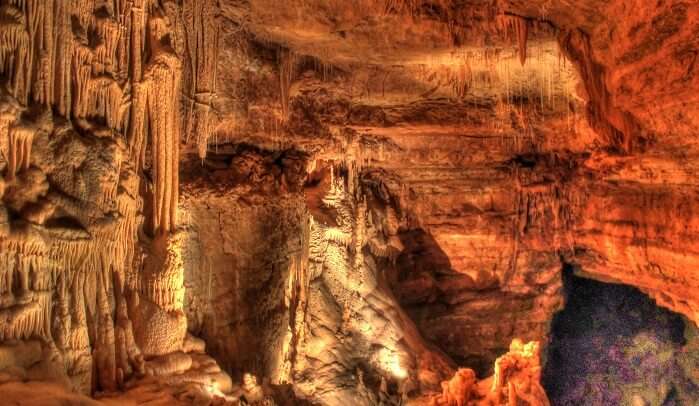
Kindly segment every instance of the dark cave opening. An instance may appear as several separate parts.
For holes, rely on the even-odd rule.
[[[565,295],[567,300],[565,308],[554,317],[542,381],[553,405],[699,405],[699,340],[696,327],[680,315],[657,306],[655,302],[639,290],[630,286],[606,283],[579,277],[571,266],[564,270]]]

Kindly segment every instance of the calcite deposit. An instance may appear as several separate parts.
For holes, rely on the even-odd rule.
[[[444,405],[653,404],[695,404],[699,394],[692,363],[675,359],[697,357],[695,326],[699,321],[699,92],[699,3],[689,0],[0,0],[0,398],[20,404],[113,404]],[[614,292],[657,316],[625,316],[602,289],[571,288],[565,268],[599,284],[628,285]],[[656,391],[616,390],[599,382],[633,382],[650,364],[670,371]],[[596,365],[570,370],[561,357],[577,353],[589,363],[589,351],[607,352]],[[580,320],[580,337],[569,335],[571,313],[601,318],[609,330]],[[609,339],[617,324],[627,334],[622,341]]]

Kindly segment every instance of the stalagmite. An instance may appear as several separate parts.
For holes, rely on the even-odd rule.
[[[123,386],[125,380],[129,378],[133,375],[143,375],[145,372],[145,367],[144,360],[139,348],[137,347],[133,333],[133,325],[129,318],[127,308],[127,300],[122,293],[121,297],[117,299],[116,310],[115,332],[117,379],[118,386]]]
[[[459,369],[451,380],[442,382],[443,393],[432,399],[432,405],[461,406],[472,405],[476,406],[497,405],[516,405],[522,403],[533,406],[549,406],[550,402],[540,383],[541,366],[539,356],[539,342],[531,342],[524,344],[520,339],[514,339],[511,344],[509,352],[498,358],[495,363],[495,372],[493,377],[478,382],[474,371],[463,368]]]
[[[111,314],[111,307],[108,300],[107,283],[109,268],[103,270],[96,276],[97,282],[97,310],[97,329],[98,333],[93,351],[99,387],[101,390],[112,391],[117,389],[117,366],[114,325]]]
[[[496,360],[492,386],[491,390],[498,402],[501,402],[502,391],[507,393],[507,404],[517,404],[520,399],[531,405],[548,406],[549,402],[545,392],[541,386],[541,367],[538,341],[524,344],[521,340],[516,339],[511,343],[509,352]]]

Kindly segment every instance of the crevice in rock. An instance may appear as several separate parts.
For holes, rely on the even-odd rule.
[[[595,60],[595,55],[588,34],[581,30],[560,31],[559,38],[559,44],[562,51],[575,63],[585,87],[587,102],[587,117],[590,124],[598,133],[604,137],[613,151],[627,155],[636,152],[643,152],[652,140],[651,134],[646,133],[631,113],[616,106],[614,96],[609,90],[606,82],[607,74],[604,67]]]
[[[634,287],[586,279],[576,275],[574,267],[566,266],[564,273],[566,304],[564,309],[553,318],[551,340],[547,350],[547,361],[541,379],[553,404],[569,404],[588,405],[611,404],[677,405],[694,404],[699,400],[699,380],[694,372],[699,364],[699,341],[696,326],[678,314],[657,306],[653,300]]]

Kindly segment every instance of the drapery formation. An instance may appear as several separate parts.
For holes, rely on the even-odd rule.
[[[0,151],[5,179],[0,179],[0,313],[0,346],[11,340],[41,340],[54,355],[44,363],[53,363],[48,369],[64,375],[75,389],[84,393],[119,389],[129,377],[147,372],[140,348],[158,353],[148,335],[149,324],[137,313],[145,300],[155,304],[153,312],[162,319],[175,318],[178,324],[187,327],[181,312],[184,288],[181,278],[181,263],[170,261],[162,268],[143,273],[143,249],[151,242],[141,229],[170,245],[168,235],[175,232],[177,221],[179,155],[182,127],[208,135],[200,123],[212,121],[197,108],[190,119],[181,120],[187,94],[209,93],[205,104],[210,107],[215,90],[216,44],[216,2],[210,1],[203,11],[191,0],[185,8],[194,15],[182,22],[171,3],[151,0],[1,0],[0,5],[0,79],[5,86],[0,92]],[[166,287],[173,300],[160,299],[153,291],[153,280]],[[175,251],[173,246],[154,248],[152,256]],[[185,330],[179,329],[174,350],[182,348]],[[198,23],[191,33],[182,27],[190,22]],[[41,149],[37,156],[32,155],[38,143]]]

